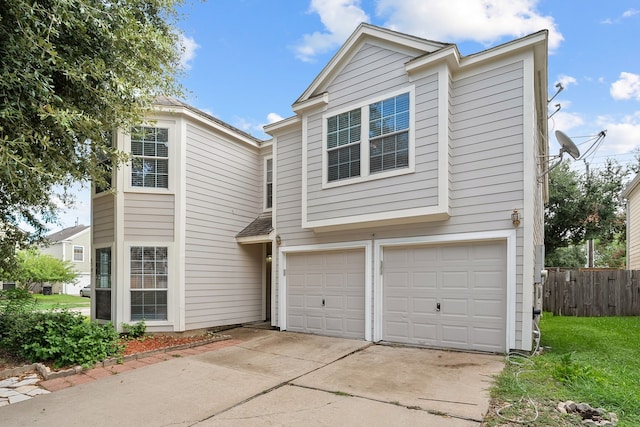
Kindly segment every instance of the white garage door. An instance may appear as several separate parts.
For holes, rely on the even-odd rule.
[[[468,349],[493,352],[506,351],[506,242],[475,242],[465,244],[389,247],[383,248],[383,294],[382,340],[447,348]]]
[[[350,250],[348,251],[331,251],[312,253],[299,253],[287,254],[286,265],[287,301],[287,330],[332,336],[364,339],[365,323],[365,256],[363,250]]]

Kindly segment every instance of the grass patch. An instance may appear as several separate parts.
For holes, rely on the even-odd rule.
[[[503,416],[524,421],[535,417],[535,407],[539,411],[538,420],[527,425],[569,426],[582,424],[578,418],[559,414],[555,409],[558,402],[568,400],[587,403],[594,407],[602,407],[618,415],[621,427],[640,425],[640,365],[637,358],[640,353],[640,317],[614,317],[584,318],[555,316],[546,312],[540,324],[543,353],[527,360],[522,360],[520,365],[510,363],[496,379],[492,392],[495,406],[487,418],[487,426],[511,425],[495,414],[495,409],[508,404],[514,405],[501,411]]]
[[[90,299],[73,295],[61,294],[48,295],[34,294],[37,304],[37,309],[47,310],[48,309],[59,308],[63,309],[74,308],[86,308],[90,307]]]

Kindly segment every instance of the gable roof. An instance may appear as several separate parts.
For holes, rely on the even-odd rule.
[[[46,237],[46,241],[47,240],[52,243],[60,242],[65,240],[69,240],[88,229],[90,229],[90,226],[82,225],[77,225],[75,226],[69,227],[57,232],[51,234]]]
[[[322,92],[322,90],[333,78],[342,69],[365,42],[377,43],[386,45],[395,49],[411,52],[414,56],[419,56],[437,51],[448,46],[456,46],[449,43],[444,43],[425,39],[365,23],[361,23],[354,32],[347,40],[318,75],[311,84],[295,102],[294,106],[304,102],[318,95],[318,91]]]

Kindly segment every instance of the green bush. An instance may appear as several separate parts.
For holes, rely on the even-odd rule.
[[[133,325],[126,323],[122,323],[123,335],[131,339],[138,339],[144,337],[146,330],[146,325],[144,321],[140,321]]]
[[[120,355],[122,349],[117,331],[111,324],[101,325],[95,322],[89,322],[82,314],[66,310],[58,311],[30,311],[24,308],[0,312],[0,346],[10,353],[32,363],[39,362],[52,364],[56,368],[73,365],[92,365],[108,357]]]

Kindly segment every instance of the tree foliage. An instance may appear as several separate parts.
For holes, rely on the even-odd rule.
[[[37,250],[31,249],[19,251],[16,258],[17,262],[16,268],[11,278],[23,285],[29,288],[36,284],[47,283],[65,283],[70,282],[76,279],[79,275],[69,261],[63,261],[50,255],[40,254]]]
[[[619,165],[615,160],[609,159],[602,168],[582,173],[572,169],[566,161],[550,171],[549,201],[545,211],[545,240],[546,266],[566,266],[555,264],[569,260],[573,263],[580,259],[579,250],[575,248],[589,239],[597,240],[603,253],[608,250],[603,247],[618,241],[625,233],[625,221],[624,202],[620,196],[631,168]],[[621,254],[617,253],[616,259],[620,259]],[[602,260],[611,258],[602,256]]]
[[[30,236],[17,228],[23,222],[35,230],[34,237],[41,237],[46,231],[45,224],[56,220],[57,209],[54,196],[68,204],[73,199],[67,190],[74,182],[105,181],[104,168],[125,160],[125,156],[111,146],[111,131],[116,128],[127,129],[140,123],[154,96],[158,94],[180,96],[182,90],[177,80],[180,64],[179,34],[174,26],[176,15],[174,9],[183,0],[3,0],[0,4],[0,208],[2,216],[0,220],[0,268],[10,268],[12,251],[16,245],[28,242]]]

